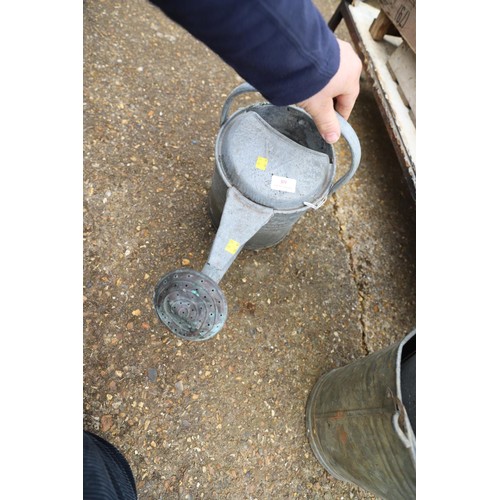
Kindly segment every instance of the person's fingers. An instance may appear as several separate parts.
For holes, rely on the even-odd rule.
[[[362,62],[350,44],[338,39],[340,51],[340,65],[337,72],[323,89],[298,104],[306,110],[312,117],[320,133],[326,142],[332,144],[338,141],[340,134],[340,127],[335,110],[347,120],[351,113],[360,91],[359,82],[362,69]]]
[[[325,141],[331,144],[338,141],[340,136],[340,125],[333,107],[333,99],[326,97],[315,107],[310,112],[310,113],[319,132]]]
[[[338,78],[340,86],[337,90],[335,97],[335,110],[347,120],[351,113],[360,91],[359,82],[362,70],[362,62],[350,44],[339,40],[339,44],[341,51],[341,61],[343,61],[336,76]]]
[[[313,104],[305,107],[306,111],[310,114],[314,121],[318,130],[325,141],[331,144],[337,142],[340,136],[340,126],[334,108],[332,99],[326,96],[320,100],[316,100]]]
[[[358,93],[354,94],[343,94],[336,97],[334,106],[336,111],[341,115],[347,120],[348,120],[357,99]]]

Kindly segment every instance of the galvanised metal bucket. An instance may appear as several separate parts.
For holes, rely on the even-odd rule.
[[[208,259],[201,272],[184,268],[165,275],[156,287],[154,299],[155,308],[161,321],[176,335],[193,340],[205,340],[215,335],[222,327],[227,315],[226,300],[218,284],[242,249],[260,249],[274,246],[285,238],[299,218],[308,210],[321,208],[326,199],[353,176],[359,165],[361,154],[359,141],[353,129],[339,114],[341,132],[351,151],[351,164],[347,173],[335,182],[336,163],[333,148],[323,140],[310,116],[301,108],[294,106],[277,107],[269,103],[258,103],[237,111],[228,119],[228,114],[234,98],[243,93],[256,90],[245,82],[232,91],[224,104],[221,115],[221,126],[215,144],[215,167],[209,197],[209,214],[218,229]]]
[[[415,383],[416,331],[414,330],[401,341],[385,349],[367,356],[339,369],[335,369],[324,375],[318,380],[309,396],[306,408],[306,430],[312,450],[320,463],[335,478],[355,484],[383,499],[392,500],[410,500],[416,498],[416,424]],[[406,374],[402,377],[403,366],[413,367],[413,379]]]

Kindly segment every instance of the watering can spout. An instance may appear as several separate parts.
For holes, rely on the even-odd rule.
[[[253,236],[270,220],[274,213],[273,209],[255,203],[245,197],[235,187],[230,187],[227,191],[226,199],[218,230],[207,261],[202,272],[217,283],[221,280],[248,240]]]

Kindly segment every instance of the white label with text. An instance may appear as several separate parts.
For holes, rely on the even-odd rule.
[[[271,189],[276,190],[292,193],[295,193],[296,189],[296,179],[294,179],[273,175],[271,181]]]

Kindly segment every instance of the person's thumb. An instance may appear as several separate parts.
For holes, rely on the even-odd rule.
[[[320,134],[327,143],[332,144],[338,141],[340,134],[340,126],[335,112],[333,99],[326,97],[314,106],[308,106],[309,109],[306,109],[312,117]]]

